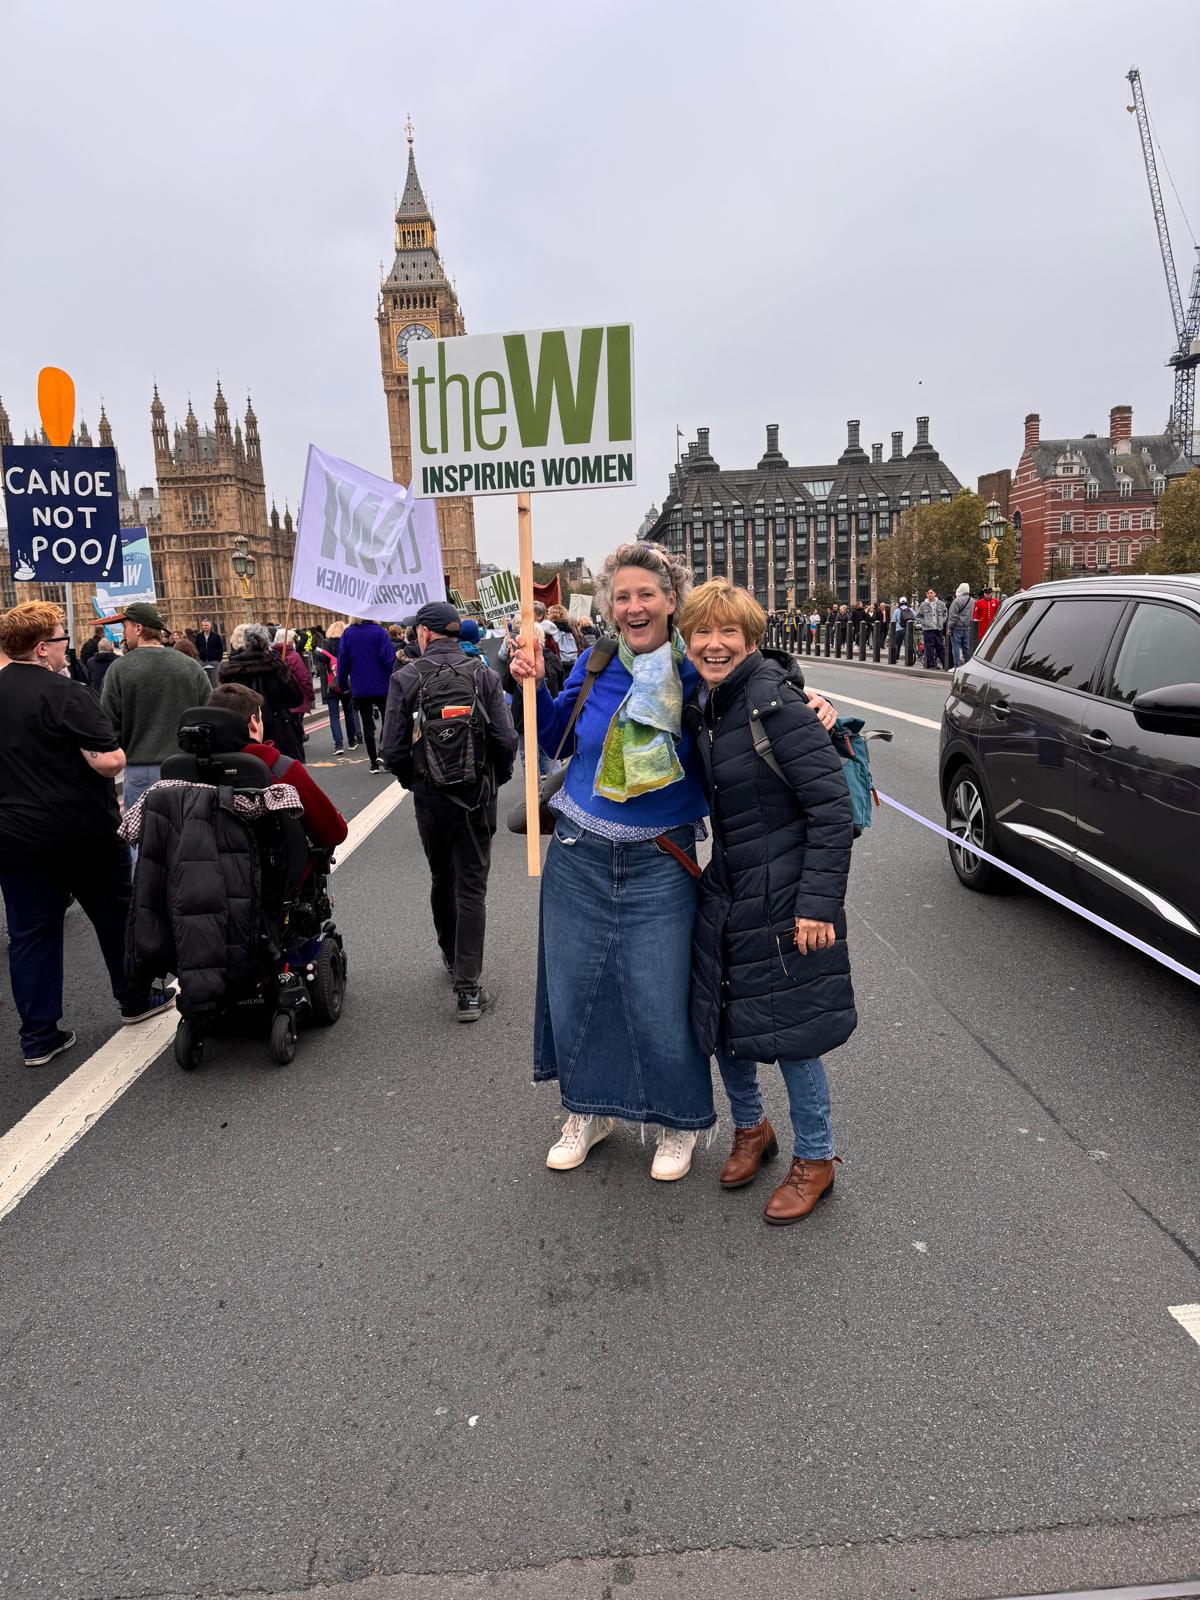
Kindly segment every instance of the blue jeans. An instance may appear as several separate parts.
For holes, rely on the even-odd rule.
[[[956,667],[967,662],[971,659],[971,650],[968,629],[951,629],[950,640],[953,665]]]
[[[794,1139],[793,1155],[797,1158],[811,1160],[830,1160],[835,1155],[827,1077],[820,1057],[803,1060],[780,1060],[778,1064],[784,1076]],[[735,1125],[740,1128],[756,1127],[763,1119],[764,1114],[756,1063],[717,1052],[717,1059]]]
[[[341,750],[343,746],[340,707],[341,703],[338,697],[332,695],[327,702],[332,740],[335,750]],[[357,715],[351,702],[347,701],[345,707],[346,738],[351,745],[360,742],[360,730]]]
[[[10,939],[9,964],[13,995],[20,1020],[20,1041],[26,1056],[38,1055],[56,1044],[56,1029],[63,1010],[64,949],[63,936],[64,919],[71,893],[92,923],[108,970],[113,996],[125,1011],[134,1012],[144,1005],[148,990],[130,985],[125,975],[125,934],[131,894],[130,849],[114,835],[67,842],[51,856],[0,863],[0,879]]]
[[[130,764],[125,767],[122,794],[122,808],[127,813],[147,789],[159,780],[161,772],[161,765]]]
[[[564,1108],[583,1115],[604,1115],[688,1130],[706,1129],[715,1123],[710,1062],[696,1044],[689,1022],[691,944],[697,895],[695,879],[653,841],[613,843],[560,816],[550,844],[542,879],[534,1031],[534,1081],[558,1079]],[[694,854],[694,829],[689,825],[666,835],[680,848]]]

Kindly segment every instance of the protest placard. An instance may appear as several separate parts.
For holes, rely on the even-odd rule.
[[[500,620],[508,616],[519,616],[521,608],[520,593],[517,577],[510,571],[502,571],[479,579],[477,585],[484,616],[490,621]]]
[[[122,552],[116,454],[112,447],[8,446],[4,449],[3,474],[12,576],[14,580],[52,582],[107,581],[122,574]]]
[[[93,604],[97,617],[118,615],[130,604],[137,601],[152,602],[157,599],[147,531],[144,527],[121,529],[123,560],[122,583],[97,583]],[[106,628],[106,633],[115,642],[121,635],[121,624]]]
[[[383,621],[401,619],[426,602],[445,598],[446,589],[435,504],[416,498],[404,487],[310,446],[297,531],[290,591],[290,597],[358,617]]]
[[[530,493],[536,490],[569,490],[636,483],[633,371],[633,329],[627,322],[592,326],[424,340],[408,345],[410,420],[414,490],[430,498],[517,492],[521,636],[532,640],[534,595]],[[536,746],[536,714],[533,694],[523,695],[523,727],[527,750]],[[536,763],[525,767],[526,815],[532,819],[538,812]],[[532,827],[527,834],[527,866],[531,876],[540,874],[539,839]]]
[[[493,335],[476,335],[427,340],[409,346],[409,396],[416,492],[430,498],[634,484],[636,480],[632,336],[629,323]]]

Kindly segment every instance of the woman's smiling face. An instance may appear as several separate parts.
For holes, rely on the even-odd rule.
[[[675,609],[675,595],[666,596],[654,573],[638,567],[621,567],[614,573],[611,602],[613,621],[634,653],[645,653],[659,648],[667,641],[669,620]]]
[[[688,645],[688,655],[703,679],[710,687],[723,682],[748,654],[749,647],[739,624],[735,622],[722,622],[714,619],[694,627]]]

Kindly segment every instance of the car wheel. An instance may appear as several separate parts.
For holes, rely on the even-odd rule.
[[[991,855],[997,855],[994,826],[980,782],[972,768],[964,765],[954,774],[948,794],[945,825],[948,831]],[[1007,886],[1004,874],[972,851],[957,843],[949,843],[948,848],[952,865],[959,879],[966,887],[979,892],[996,892]]]

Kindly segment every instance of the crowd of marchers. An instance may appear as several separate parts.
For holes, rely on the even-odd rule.
[[[371,771],[393,775],[412,793],[417,835],[429,865],[432,920],[459,1021],[478,1022],[497,999],[483,979],[487,889],[501,790],[514,771],[524,694],[535,696],[542,816],[509,820],[551,834],[542,879],[532,1057],[534,1081],[556,1081],[565,1117],[545,1164],[559,1174],[577,1168],[619,1123],[653,1131],[652,1178],[675,1182],[689,1171],[698,1137],[716,1126],[711,1059],[715,1056],[734,1130],[719,1184],[741,1189],[777,1154],[779,1140],[764,1111],[758,1068],[777,1064],[788,1094],[792,1162],[764,1211],[772,1224],[798,1222],[832,1189],[837,1154],[824,1056],[849,1038],[856,1025],[844,899],[855,824],[830,704],[807,689],[795,655],[766,643],[768,619],[752,595],[719,578],[693,590],[690,572],[657,545],[621,545],[606,559],[597,585],[601,630],[542,612],[530,638],[508,633],[494,669],[482,655],[478,623],[447,602],[431,602],[395,630],[360,618],[294,638],[248,622],[192,659],[152,604],[133,604],[123,613],[124,647],[102,671],[97,692],[74,677],[61,612],[42,601],[14,607],[0,621],[0,875],[10,934],[10,969],[26,1065],[44,1067],[76,1042],[63,1020],[63,918],[72,896],[94,924],[123,1021],[134,1024],[175,1003],[176,986],[133,992],[123,956],[135,861],[118,832],[120,814],[155,785],[187,714],[206,703],[236,717],[245,745],[298,793],[311,839],[337,847],[347,824],[304,768],[304,715],[318,691],[329,711],[334,749],[366,743]],[[708,837],[712,855],[702,870],[696,847]]]
[[[967,661],[999,608],[1000,597],[987,586],[975,597],[968,583],[960,583],[948,603],[931,586],[921,600],[901,595],[894,605],[884,601],[826,606],[807,605],[798,611],[772,611],[767,618],[767,640],[772,646],[794,653],[847,655],[881,646],[878,658],[894,662],[907,656],[906,643],[911,629],[913,657],[927,669],[955,667]]]

